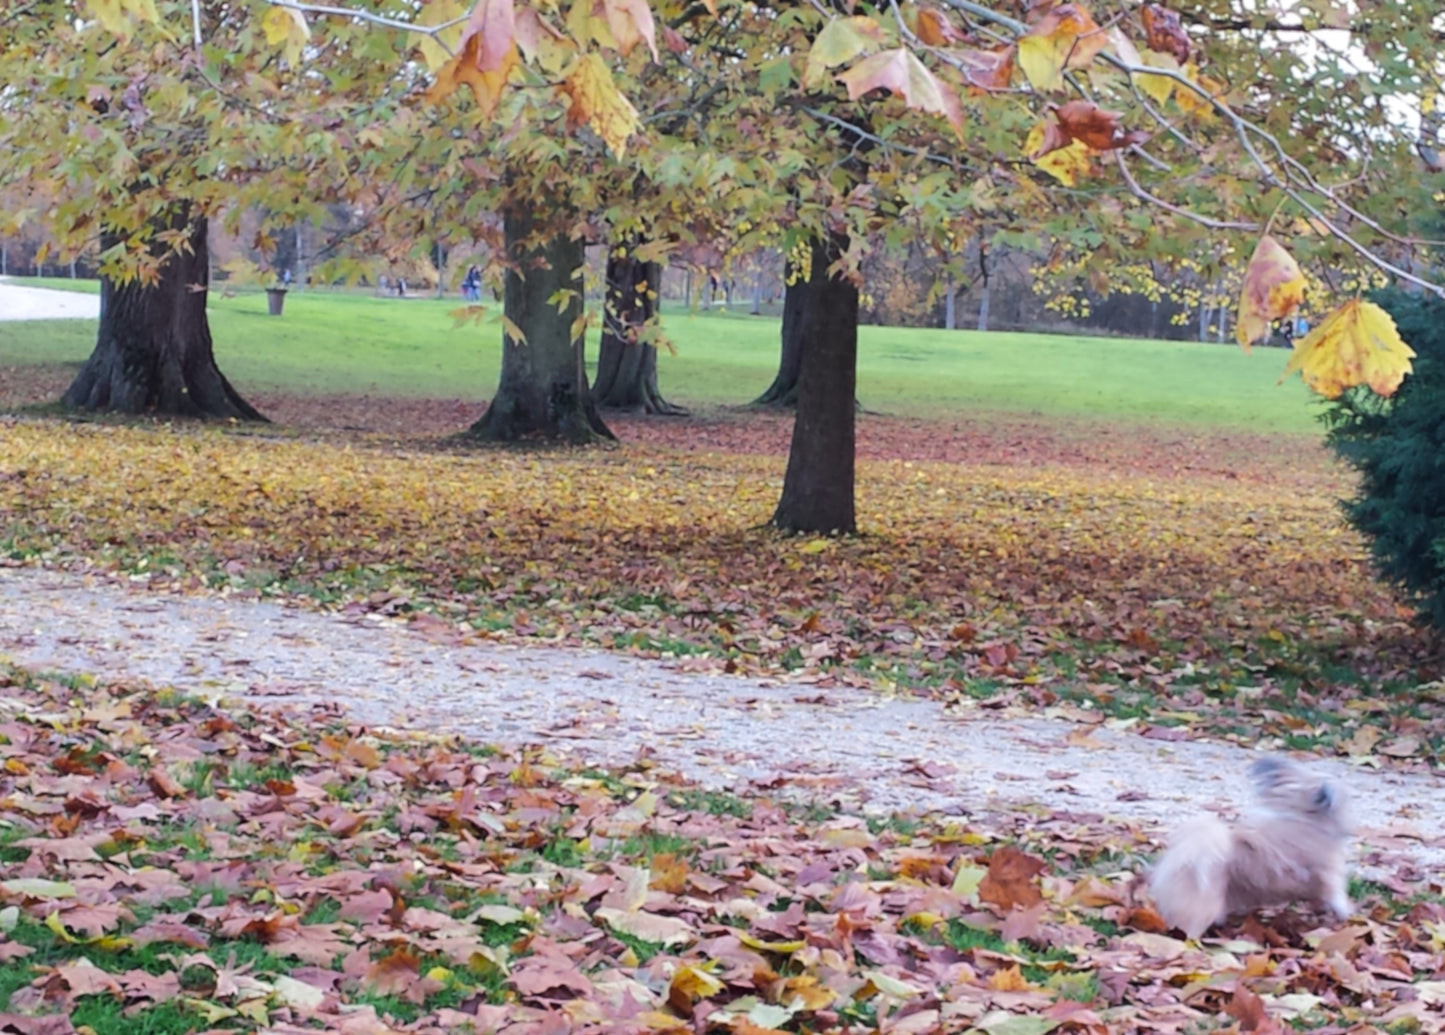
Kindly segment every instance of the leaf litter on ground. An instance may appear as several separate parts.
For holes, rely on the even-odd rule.
[[[0,1032],[21,1032],[498,1032],[988,1032],[1328,1031],[1438,1030],[1445,910],[1438,878],[1412,897],[1386,887],[1360,887],[1358,915],[1341,927],[1299,908],[1239,920],[1198,944],[1175,939],[1142,897],[1136,872],[1154,846],[1138,828],[1068,811],[1026,810],[992,830],[937,815],[870,820],[704,791],[639,764],[622,770],[566,771],[537,750],[502,753],[454,739],[387,734],[349,725],[325,709],[243,712],[163,690],[38,675],[7,665],[0,672]]]
[[[1437,638],[1412,622],[1409,607],[1372,576],[1364,544],[1337,513],[1350,478],[1310,439],[1001,417],[945,422],[867,416],[859,423],[861,538],[790,538],[761,529],[777,499],[788,425],[779,417],[729,415],[684,423],[630,418],[627,447],[570,454],[465,449],[420,434],[466,410],[460,401],[426,423],[424,405],[395,405],[418,421],[409,438],[339,433],[334,428],[377,402],[339,399],[318,406],[326,427],[229,431],[11,420],[0,443],[0,513],[8,531],[0,546],[18,561],[105,572],[165,589],[265,596],[344,609],[402,614],[480,635],[590,644],[744,673],[811,672],[817,682],[915,693],[1007,714],[1076,708],[1081,719],[1113,718],[1161,740],[1208,735],[1333,753],[1379,765],[1433,766],[1445,748],[1445,697]]]

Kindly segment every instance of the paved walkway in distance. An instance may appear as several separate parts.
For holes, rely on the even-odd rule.
[[[0,321],[51,319],[97,319],[99,315],[99,296],[59,290],[23,286],[11,278],[0,278]]]

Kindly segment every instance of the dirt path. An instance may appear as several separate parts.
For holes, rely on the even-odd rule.
[[[441,623],[419,625],[373,616],[346,617],[234,599],[135,592],[110,582],[18,567],[0,567],[0,654],[28,667],[136,679],[252,702],[341,707],[362,724],[453,732],[500,746],[539,744],[575,762],[626,763],[645,753],[658,765],[712,787],[744,794],[762,788],[866,811],[916,810],[979,816],[1027,804],[1167,825],[1196,810],[1231,806],[1252,752],[1226,743],[1148,740],[1109,723],[1087,724],[1060,718],[1007,718],[947,714],[940,705],[793,682],[745,679],[599,651],[510,645],[459,635]],[[1362,827],[1360,862],[1372,872],[1445,865],[1445,798],[1439,776],[1370,770],[1331,763],[1351,792]]]
[[[57,290],[20,286],[8,279],[0,278],[0,320],[21,320],[82,318],[95,319],[99,316],[99,296]]]

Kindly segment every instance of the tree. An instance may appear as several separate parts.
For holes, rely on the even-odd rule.
[[[558,438],[577,445],[614,437],[597,413],[586,376],[583,353],[583,242],[541,227],[530,206],[515,204],[504,212],[505,238],[509,262],[504,278],[504,348],[499,387],[483,416],[470,429],[468,435],[484,440],[513,441],[530,436]]]
[[[160,413],[183,416],[262,420],[266,419],[236,392],[215,364],[206,312],[209,263],[206,220],[192,216],[185,205],[172,209],[152,250],[160,268],[154,281],[118,280],[102,275],[101,313],[96,347],[62,398],[68,408],[131,414]],[[184,235],[185,245],[173,249],[166,236]],[[103,249],[117,243],[108,235],[102,238]]]
[[[687,410],[664,399],[658,386],[657,345],[648,337],[656,330],[662,269],[660,262],[646,260],[637,254],[637,240],[630,240],[609,250],[606,268],[606,296],[594,396],[599,406],[606,408],[639,409],[646,413],[667,416],[686,416]]]
[[[855,467],[854,437],[857,340],[859,298],[857,285],[839,267],[847,250],[847,238],[837,233],[811,243],[807,291],[802,293],[801,367],[798,380],[797,409],[782,495],[770,523],[783,531],[849,534],[856,532],[854,493]]]
[[[302,69],[303,56],[319,63],[360,61],[350,44],[361,38],[352,29],[326,47],[307,51],[303,23],[284,10],[229,0],[118,0],[114,3],[34,0],[0,16],[0,190],[10,188],[41,200],[62,254],[76,255],[99,242],[104,309],[94,352],[63,400],[75,408],[233,419],[260,419],[216,367],[205,307],[208,282],[207,222],[214,217],[237,221],[246,209],[263,209],[285,225],[321,214],[327,201],[382,201],[386,192],[356,174],[369,159],[356,144],[406,68],[379,76],[328,78]],[[374,69],[387,45],[372,40],[366,56]]]
[[[1433,625],[1445,629],[1445,467],[1440,460],[1445,451],[1445,301],[1393,292],[1381,299],[1398,322],[1404,339],[1419,353],[1416,371],[1394,398],[1386,401],[1360,387],[1346,393],[1326,412],[1330,445],[1362,475],[1357,490],[1344,509],[1351,524],[1368,539],[1375,564],[1383,576],[1410,594]]]
[[[778,372],[769,387],[753,401],[752,405],[768,405],[791,408],[796,404],[805,336],[804,324],[808,303],[807,294],[810,281],[800,275],[794,263],[790,262],[786,266],[784,299],[780,330],[781,350]]]

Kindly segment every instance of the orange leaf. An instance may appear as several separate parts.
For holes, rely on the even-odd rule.
[[[988,51],[969,49],[951,50],[949,54],[969,86],[988,91],[1008,89],[1013,76],[1016,48],[1011,45],[998,50]]]
[[[1120,125],[1121,113],[1104,110],[1089,101],[1077,100],[1068,103],[1055,110],[1054,116],[1059,126],[1068,139],[1081,141],[1094,150],[1101,151],[1127,147],[1147,139],[1148,133],[1137,130],[1125,130]]]
[[[1303,301],[1305,282],[1299,267],[1287,250],[1272,237],[1266,234],[1259,241],[1246,270],[1242,287],[1237,318],[1236,338],[1247,352],[1252,344],[1268,335],[1271,322],[1293,313]]]
[[[1140,9],[1149,49],[1159,52],[1171,54],[1182,63],[1188,62],[1191,51],[1191,42],[1184,30],[1178,13],[1154,4],[1146,4]]]
[[[1067,3],[1051,9],[1018,41],[1018,61],[1031,85],[1038,90],[1057,90],[1063,87],[1064,71],[1086,67],[1108,44],[1108,36],[1081,4]]]
[[[885,89],[902,98],[909,107],[944,116],[961,137],[963,130],[962,110],[957,96],[951,88],[941,82],[907,48],[899,48],[874,55],[862,60],[837,78],[847,86],[850,99],[855,100],[874,89]]]
[[[932,6],[920,6],[917,10],[915,31],[922,42],[929,46],[940,46],[963,39],[962,35],[955,29],[944,12]]]
[[[1015,906],[1030,907],[1042,901],[1042,895],[1036,880],[1046,867],[1044,862],[1010,846],[1005,846],[994,852],[989,861],[988,871],[978,887],[979,899],[1009,910]]]
[[[1281,379],[1298,370],[1312,391],[1329,398],[1337,397],[1345,388],[1365,384],[1382,397],[1392,395],[1412,367],[1410,360],[1417,354],[1401,339],[1390,315],[1375,304],[1357,298],[1347,302],[1328,316],[1312,331],[1294,344],[1294,351]]]
[[[436,81],[426,94],[426,101],[434,104],[443,101],[462,85],[470,86],[482,115],[490,116],[496,107],[511,71],[518,61],[515,48],[509,51],[501,66],[493,71],[482,71],[478,68],[480,37],[472,36],[466,41],[461,52],[438,71]]]

